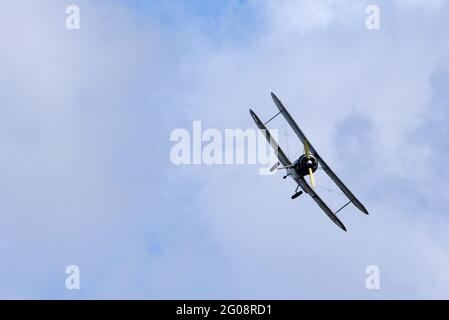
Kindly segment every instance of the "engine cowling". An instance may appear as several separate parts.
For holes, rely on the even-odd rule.
[[[305,156],[307,155],[302,155],[295,163],[295,168],[301,175],[305,176],[309,174],[309,168],[311,168],[313,173],[317,170],[318,166],[318,162],[316,158],[312,155],[308,157]]]

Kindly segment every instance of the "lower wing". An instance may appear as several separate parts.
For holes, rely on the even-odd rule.
[[[311,197],[319,206],[334,223],[343,230],[347,231],[346,227],[344,225],[333,212],[324,202],[314,191],[307,183],[304,179],[305,178],[298,178],[300,179],[296,179],[296,181],[303,190],[305,192],[311,196]]]

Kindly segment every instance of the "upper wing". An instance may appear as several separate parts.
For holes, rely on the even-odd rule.
[[[270,144],[274,150],[279,160],[282,164],[284,166],[290,166],[291,164],[290,160],[289,160],[270,133],[265,126],[260,120],[256,114],[250,109],[250,113],[255,122]]]
[[[305,178],[298,178],[300,179],[296,179],[296,181],[305,192],[309,194],[312,198],[327,215],[336,225],[342,229],[342,230],[347,231],[345,226],[343,224],[333,212],[314,191],[307,183],[304,179]]]
[[[363,205],[352,193],[336,175],[324,161],[319,155],[315,153],[315,155],[322,168],[348,198],[354,205],[364,213],[368,215],[369,214],[367,210]]]
[[[289,113],[285,108],[282,103],[277,97],[274,93],[271,93],[272,98],[274,101],[279,110],[287,121],[302,143],[305,144],[306,140],[309,145],[310,152],[316,155],[317,153],[304,134],[293,119]]]
[[[368,212],[362,204],[343,183],[335,174],[319,155],[304,134],[290,115],[281,102],[274,93],[270,93],[275,103],[279,110],[297,135],[303,144],[307,143],[312,154],[314,154],[323,169],[328,175],[348,198],[356,207],[366,214],[368,214]]]

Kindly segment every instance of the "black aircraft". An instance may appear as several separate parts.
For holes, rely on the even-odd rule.
[[[335,215],[348,205],[352,203],[364,213],[368,215],[368,212],[362,204],[343,183],[335,174],[319,155],[275,94],[270,93],[279,111],[278,113],[265,123],[261,122],[257,115],[250,109],[250,113],[255,122],[266,138],[274,150],[279,160],[270,170],[282,169],[286,169],[286,175],[282,178],[292,177],[298,185],[293,196],[290,198],[294,199],[298,197],[304,192],[310,195],[312,198],[335,224],[345,231],[346,229],[342,222]],[[280,114],[283,115],[304,146],[304,154],[292,163],[278,145],[267,129],[265,125]],[[315,184],[314,172],[320,167],[334,182],[346,196],[350,201],[334,213],[318,195],[314,190]],[[305,179],[306,175],[310,177],[310,186]],[[297,192],[300,186],[302,191]],[[283,167],[279,167],[281,163]]]

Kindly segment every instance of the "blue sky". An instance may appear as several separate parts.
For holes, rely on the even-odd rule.
[[[151,298],[274,298],[297,299],[322,298],[404,298],[449,298],[449,186],[446,165],[449,158],[448,129],[449,44],[447,40],[448,0],[379,1],[319,0],[291,1],[123,1],[22,1],[3,2],[0,12],[0,147],[3,155],[0,160],[0,298]],[[170,133],[177,128],[190,129],[194,120],[201,120],[204,128],[255,128],[247,108],[253,108],[262,119],[268,119],[276,110],[268,93],[275,91],[319,151],[372,213],[368,218],[352,207],[340,214],[349,232],[343,233],[306,197],[290,201],[295,185],[276,176],[258,176],[258,166],[174,166],[170,161]],[[69,32],[65,27],[65,6],[70,3],[81,7],[81,30]],[[81,266],[81,290],[65,289],[65,266],[72,264]],[[375,32],[365,29],[366,5],[377,4],[381,11],[381,29]],[[365,289],[365,267],[373,264],[380,267],[381,290]],[[273,124],[283,130],[281,121]]]

